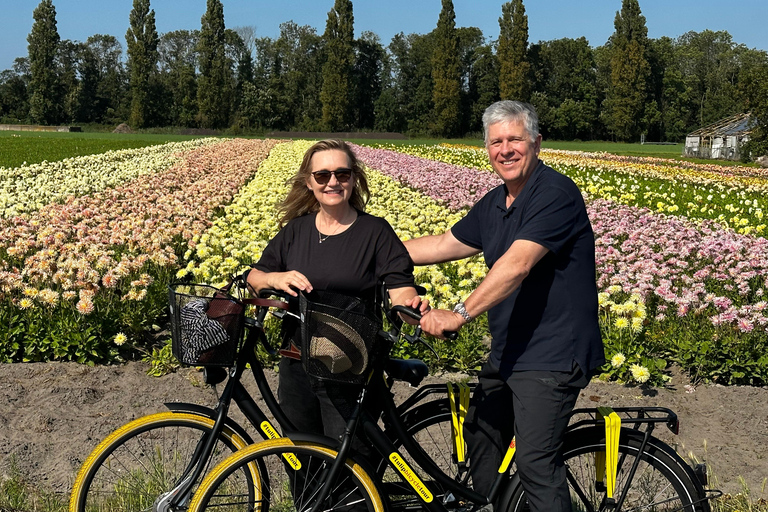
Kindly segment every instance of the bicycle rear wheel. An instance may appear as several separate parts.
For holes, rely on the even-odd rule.
[[[151,510],[158,499],[164,496],[179,483],[192,462],[196,460],[196,450],[200,449],[212,430],[215,421],[208,417],[191,413],[164,412],[139,418],[118,429],[102,441],[88,457],[77,475],[70,498],[69,512],[101,511]],[[206,468],[212,467],[235,451],[249,444],[244,438],[225,425]],[[250,476],[251,480],[257,472],[253,471]]]
[[[624,495],[624,500],[620,509],[625,511],[688,512],[701,511],[702,504],[706,505],[706,501],[702,501],[697,489],[682,466],[685,462],[676,460],[657,440],[651,439],[640,453],[641,440],[623,429],[620,437],[618,464],[614,497],[617,500]],[[607,493],[604,483],[605,474],[597,475],[595,457],[599,453],[605,454],[605,430],[601,427],[591,427],[575,431],[565,442],[564,457],[567,468],[572,506],[574,512],[606,510]],[[529,510],[528,499],[517,478],[517,484],[509,490],[506,501],[508,512],[524,512]],[[634,476],[629,481],[629,472],[636,460],[638,465]]]
[[[327,475],[331,465],[337,456],[337,452],[324,446],[306,442],[292,441],[288,438],[279,438],[254,444],[234,454],[212,469],[201,484],[190,503],[189,512],[194,512],[210,509],[222,512],[259,511],[310,510],[323,486],[328,485]],[[383,512],[384,507],[375,484],[366,471],[349,458],[335,481],[330,484],[332,489],[327,500],[319,508],[324,511],[360,511]],[[249,493],[247,480],[242,469],[248,465],[258,467],[260,472],[255,497]]]

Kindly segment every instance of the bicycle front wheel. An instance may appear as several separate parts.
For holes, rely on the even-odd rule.
[[[682,466],[685,461],[678,461],[654,439],[650,440],[641,453],[641,440],[623,430],[620,437],[616,485],[613,495],[616,500],[623,499],[620,511],[688,512],[701,511],[701,500],[697,489]],[[596,456],[605,453],[605,430],[601,427],[590,427],[577,432],[565,442],[564,456],[568,477],[573,512],[595,512],[606,509],[607,491],[605,484],[605,474],[598,474]],[[507,512],[524,512],[529,510],[526,493],[517,479],[517,486],[509,493]],[[635,462],[637,466],[634,475],[629,475]]]
[[[139,418],[118,429],[102,441],[87,458],[76,478],[71,494],[69,510],[73,512],[100,511],[152,510],[158,502],[182,480],[193,464],[197,463],[198,453],[206,439],[210,436],[214,423],[210,417],[189,413],[164,412]],[[225,426],[206,465],[212,467],[235,451],[248,445],[247,441],[229,428]],[[181,502],[190,500],[188,496],[178,498]],[[256,473],[251,471],[251,480]],[[192,493],[197,486],[193,484]]]
[[[190,503],[189,512],[202,511],[208,509],[224,512],[310,510],[324,487],[331,486],[327,500],[321,504],[319,510],[328,511],[360,511],[383,512],[384,508],[375,484],[366,471],[351,459],[346,461],[335,481],[328,483],[328,472],[337,455],[336,451],[321,445],[306,442],[292,441],[287,437],[257,443],[237,452],[212,469],[201,484]],[[253,495],[248,491],[248,483],[242,470],[246,465],[259,467],[258,487]]]

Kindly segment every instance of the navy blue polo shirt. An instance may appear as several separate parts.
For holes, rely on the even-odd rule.
[[[516,240],[527,240],[540,244],[549,251],[534,267],[518,288],[508,297],[488,312],[489,326],[492,337],[490,361],[499,366],[502,375],[508,375],[511,371],[530,370],[572,371],[574,360],[584,372],[589,372],[604,363],[604,353],[598,321],[598,307],[596,282],[594,236],[581,193],[573,181],[539,161],[538,165],[511,206],[506,208],[506,187],[502,185],[488,192],[466,215],[451,228],[452,234],[462,243],[483,251],[487,266],[491,268]]]

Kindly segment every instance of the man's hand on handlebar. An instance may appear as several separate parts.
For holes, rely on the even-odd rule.
[[[457,332],[467,322],[462,316],[452,311],[436,309],[432,309],[423,315],[420,324],[423,332],[441,339],[448,339],[445,334],[449,332]]]

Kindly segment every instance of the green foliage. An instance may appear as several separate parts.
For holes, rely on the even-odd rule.
[[[685,84],[690,90],[691,100],[688,104],[695,127],[702,127],[743,110],[737,106],[738,95],[734,86],[733,78],[737,76],[741,66],[739,52],[728,32],[705,30],[699,33],[689,32],[679,37],[677,43],[679,65],[684,77]]]
[[[321,55],[322,39],[311,26],[300,26],[293,22],[287,22],[280,25],[280,37],[275,40],[264,38],[256,40],[256,66],[254,70],[254,88],[247,92],[244,85],[244,93],[249,95],[246,116],[252,126],[275,129],[308,128],[318,128],[322,113],[322,106],[320,100],[320,91],[322,84],[322,60]]]
[[[455,14],[452,0],[442,0],[442,8],[434,34],[434,51],[431,58],[433,87],[432,98],[434,105],[434,112],[432,122],[432,132],[438,136],[447,137],[458,135],[461,118],[460,107],[460,67],[458,57],[458,44],[455,23]]]
[[[471,132],[482,132],[482,115],[487,107],[499,99],[499,61],[489,45],[483,45],[476,49],[469,77],[469,96],[471,103],[467,128]]]
[[[577,139],[594,139],[599,133],[599,99],[595,58],[587,40],[582,37],[576,40],[567,38],[551,41],[541,42],[532,46],[530,51],[532,66],[535,70],[533,85],[534,91],[530,101],[538,111],[542,133],[546,139],[568,140]]]
[[[177,126],[195,126],[198,112],[197,97],[197,76],[195,70],[197,59],[195,49],[198,43],[198,31],[179,30],[165,33],[159,39],[158,50],[160,67],[163,72],[161,76],[163,84],[164,95],[173,101],[165,101],[160,107],[165,124]]]
[[[150,0],[134,0],[129,19],[130,23],[126,36],[128,60],[128,68],[130,72],[131,105],[130,112],[130,124],[138,129],[147,126],[151,115],[149,100],[151,79],[155,71],[158,58],[157,49],[159,38],[156,30],[154,10],[150,10]]]
[[[648,50],[647,29],[637,0],[623,0],[621,11],[616,13],[614,25],[615,31],[610,40],[610,77],[602,117],[609,131],[620,140],[628,140],[637,139],[647,126],[646,110],[649,99],[649,92],[650,67],[647,56]]]
[[[28,46],[30,71],[29,92],[29,116],[34,123],[46,125],[55,125],[62,119],[60,88],[55,63],[59,47],[60,37],[57,30],[56,13],[55,7],[51,0],[42,0],[33,13],[34,22],[30,33],[27,38]]]
[[[499,79],[500,98],[529,102],[531,97],[530,76],[531,66],[528,60],[528,21],[522,0],[513,0],[502,5],[502,15],[499,19],[500,31],[498,46],[498,56],[500,64]]]
[[[376,119],[375,102],[381,95],[383,84],[382,76],[385,60],[387,56],[378,36],[374,32],[366,31],[354,42],[355,56],[354,67],[352,73],[352,126],[359,128],[374,128]]]
[[[689,374],[694,381],[713,382],[728,385],[747,385],[760,386],[768,383],[768,339],[758,333],[741,333],[734,329],[714,326],[706,320],[706,312],[702,312],[701,319],[682,321],[672,318],[656,325],[646,334],[650,348],[671,362],[675,362]]]
[[[9,512],[26,511],[63,512],[67,510],[67,504],[64,497],[53,493],[47,489],[40,489],[39,482],[33,483],[24,478],[19,469],[16,458],[12,455],[10,462],[9,478],[0,480],[0,510]]]
[[[447,370],[463,372],[474,372],[479,370],[483,362],[487,357],[487,350],[482,341],[488,334],[487,315],[483,314],[473,322],[464,326],[459,332],[457,340],[441,340],[423,335],[426,344],[419,343],[414,345],[409,344],[403,339],[391,349],[391,357],[409,359],[420,359],[429,365],[431,370]],[[405,332],[409,332],[413,329],[405,324],[404,328]]]
[[[768,155],[768,56],[763,52],[748,52],[747,64],[740,69],[739,82],[740,92],[751,115],[753,126],[749,141],[741,149],[742,160],[747,161],[763,155]]]
[[[232,62],[227,56],[225,50],[225,31],[223,5],[220,0],[208,0],[206,12],[202,17],[198,45],[200,75],[198,79],[197,95],[198,105],[198,119],[201,127],[217,129],[227,127],[230,121],[230,105],[233,81]]]
[[[348,0],[335,0],[334,8],[329,11],[324,36],[326,58],[323,67],[320,97],[322,105],[322,116],[321,127],[328,131],[340,131],[348,129],[351,118],[351,97],[352,75],[354,63],[354,19],[352,2]]]
[[[172,344],[169,339],[161,348],[153,347],[151,354],[145,354],[142,360],[149,363],[150,367],[146,374],[151,376],[158,377],[176,372],[181,366],[179,362],[172,353]]]

